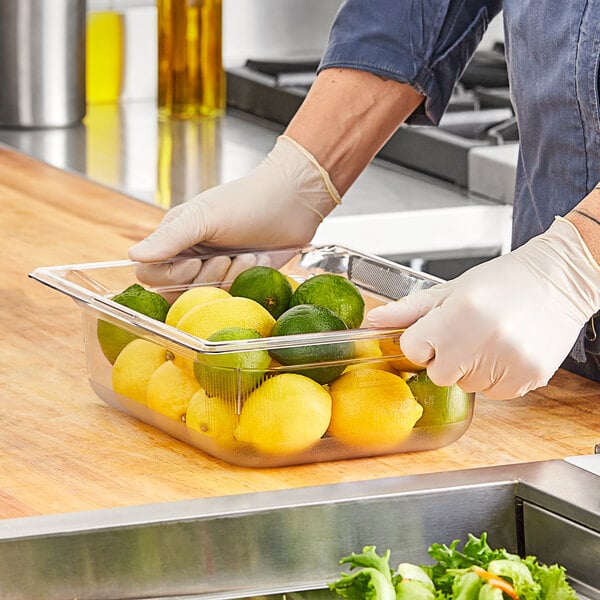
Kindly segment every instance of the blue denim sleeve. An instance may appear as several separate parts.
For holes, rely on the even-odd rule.
[[[415,124],[438,124],[447,106],[454,87],[480,41],[491,19],[501,11],[502,0],[344,0],[332,27],[328,44],[318,70],[335,67],[354,68],[407,83],[425,96],[426,100],[407,122]]]

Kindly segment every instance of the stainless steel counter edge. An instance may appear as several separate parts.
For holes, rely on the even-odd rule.
[[[296,507],[360,501],[399,495],[421,494],[426,491],[443,492],[458,488],[487,486],[500,483],[510,483],[518,488],[518,495],[533,502],[538,501],[560,506],[565,515],[600,532],[600,477],[562,460],[552,460],[482,468],[315,486],[181,501],[0,520],[0,543],[12,539],[72,532],[98,530],[124,526],[196,519],[212,519],[258,511],[268,511]]]
[[[339,574],[338,559],[369,544],[392,549],[392,561],[428,562],[427,547],[434,542],[466,541],[468,534],[487,531],[491,545],[517,552],[534,552],[545,562],[560,560],[586,588],[586,596],[593,597],[600,586],[600,576],[593,566],[600,555],[600,476],[561,460],[531,463],[264,492],[75,513],[38,516],[0,521],[0,597],[18,600],[42,597],[49,599],[170,598],[189,596],[207,599],[245,598],[262,594],[322,589]],[[585,552],[571,551],[581,545]]]
[[[108,105],[90,105],[83,124],[75,127],[46,129],[0,129],[0,143],[65,171],[78,174],[135,198],[167,208],[186,201],[205,189],[245,175],[261,161],[272,147],[282,128],[275,124],[231,108],[222,119],[197,121],[163,121],[158,118],[155,101],[139,101]],[[512,205],[505,203],[492,201],[430,176],[424,175],[376,158],[364,171],[344,197],[342,205],[326,218],[316,234],[315,243],[343,243],[377,255],[420,257],[427,253],[454,252],[478,256],[490,256],[510,250]]]

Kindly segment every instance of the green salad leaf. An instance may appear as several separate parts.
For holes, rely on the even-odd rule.
[[[469,533],[467,542],[459,549],[460,540],[455,540],[450,544],[432,544],[427,552],[436,563],[429,565],[418,565],[406,562],[400,563],[395,571],[389,565],[391,551],[387,550],[382,557],[376,554],[376,546],[365,546],[361,554],[352,554],[340,560],[340,564],[350,563],[351,573],[342,573],[340,578],[328,586],[340,596],[352,600],[577,600],[576,593],[568,582],[565,568],[559,565],[543,565],[533,555],[523,558],[504,549],[492,549],[487,542],[487,536],[485,532],[478,537]]]
[[[352,569],[360,566],[360,569],[351,574],[342,573],[342,577],[329,586],[337,595],[350,600],[396,600],[396,592],[392,582],[392,571],[389,564],[390,549],[381,557],[377,555],[375,546],[365,546],[361,554],[354,553],[340,560],[340,564],[349,563]]]

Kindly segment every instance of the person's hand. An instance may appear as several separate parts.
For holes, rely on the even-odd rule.
[[[407,328],[400,338],[401,347],[407,358],[416,363],[426,365],[428,374],[434,383],[443,386],[457,383],[467,392],[482,392],[491,399],[505,399],[517,397],[546,384],[568,354],[583,326],[600,306],[600,270],[573,224],[562,218],[557,218],[547,232],[534,238],[520,248],[471,269],[455,279],[408,296],[397,302],[373,309],[368,315],[369,324],[378,327]]]
[[[327,173],[310,153],[289,137],[281,136],[265,160],[246,176],[203,192],[194,198],[170,210],[154,233],[129,249],[129,258],[144,263],[167,260],[181,254],[190,255],[206,253],[207,250],[230,250],[249,249],[249,253],[243,254],[232,260],[225,255],[206,260],[188,260],[159,265],[142,265],[137,275],[148,283],[155,284],[217,281],[234,278],[236,274],[257,262],[252,250],[301,246],[309,243],[322,219],[340,202],[340,197]]]

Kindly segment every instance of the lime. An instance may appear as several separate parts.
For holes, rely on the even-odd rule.
[[[154,319],[164,322],[170,305],[164,297],[159,294],[146,289],[138,284],[133,284],[112,298],[113,301]],[[138,336],[114,324],[100,319],[97,325],[97,337],[103,353],[112,365],[121,351],[126,345]]]
[[[245,395],[258,385],[264,376],[265,370],[269,367],[271,359],[267,350],[253,350],[225,353],[199,353],[193,367],[196,378],[209,396],[218,396],[224,399],[237,399],[238,393]],[[261,338],[260,334],[254,330],[240,327],[231,327],[217,331],[207,339],[213,342]]]
[[[342,319],[328,308],[316,305],[307,304],[292,307],[282,314],[276,322],[271,332],[271,336],[281,336],[343,330],[347,329],[346,325]],[[328,362],[348,360],[352,355],[353,344],[349,342],[338,342],[334,343],[295,346],[288,348],[274,348],[269,351],[272,358],[283,366],[310,365]],[[328,383],[340,375],[346,366],[344,363],[312,368],[301,368],[292,372],[298,373],[311,378],[321,384]]]
[[[339,316],[346,324],[349,329],[359,328],[363,322],[365,307],[364,300],[358,289],[351,281],[340,275],[327,273],[317,275],[306,280],[300,284],[293,294],[290,303],[290,307],[305,304],[313,304],[326,307]]]
[[[330,435],[350,445],[379,451],[390,450],[407,438],[423,412],[423,408],[416,401],[410,388],[400,376],[379,369],[363,368],[346,372],[333,382],[329,388],[332,399],[332,416],[328,431]]]
[[[277,455],[287,454],[305,450],[318,441],[326,431],[331,415],[331,397],[325,388],[309,378],[294,373],[285,373],[270,378],[252,392],[244,402],[234,434],[238,441],[252,444],[263,453]]]
[[[251,298],[266,308],[272,316],[276,319],[287,309],[293,292],[291,284],[288,278],[276,269],[265,266],[254,266],[240,273],[234,280],[228,292],[233,296]]]
[[[423,407],[423,414],[416,426],[433,426],[461,422],[468,418],[471,401],[471,395],[461,389],[458,385],[446,386],[438,386],[433,383],[425,371],[421,371],[409,379],[407,383],[416,399]]]

